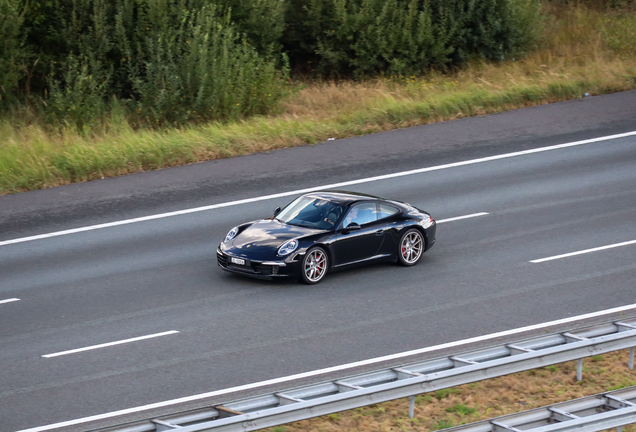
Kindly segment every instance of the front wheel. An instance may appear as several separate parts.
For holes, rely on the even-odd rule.
[[[420,259],[424,250],[424,239],[422,233],[417,229],[408,229],[402,236],[400,240],[398,254],[399,263],[405,266],[414,266]]]
[[[301,272],[301,278],[304,283],[309,284],[317,284],[326,275],[328,266],[328,258],[325,250],[320,247],[314,247],[307,252],[303,258]]]

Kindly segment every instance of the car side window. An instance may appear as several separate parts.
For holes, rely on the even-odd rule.
[[[392,206],[384,204],[378,204],[378,219],[382,219],[393,215],[398,213],[399,211],[398,209]]]
[[[361,203],[363,204],[358,204],[352,207],[349,211],[343,222],[343,227],[346,227],[353,222],[358,223],[356,224],[361,225],[378,220],[377,214],[377,210],[376,203]]]

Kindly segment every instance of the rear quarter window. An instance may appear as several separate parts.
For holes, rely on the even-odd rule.
[[[399,209],[395,207],[385,204],[378,204],[378,219],[381,219],[386,218],[398,213]]]

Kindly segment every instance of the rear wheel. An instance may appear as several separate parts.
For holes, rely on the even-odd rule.
[[[405,266],[411,266],[417,264],[423,254],[425,242],[422,233],[417,229],[408,229],[402,236],[400,240],[398,254],[399,263]]]
[[[314,247],[307,252],[303,258],[301,272],[301,278],[304,283],[311,284],[317,284],[326,275],[328,266],[328,258],[325,250],[320,247]]]

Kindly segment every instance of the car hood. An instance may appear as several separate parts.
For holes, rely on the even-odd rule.
[[[315,229],[289,225],[274,219],[264,219],[256,222],[241,232],[232,240],[225,245],[225,250],[239,256],[243,256],[252,259],[271,259],[275,256],[278,249],[285,241],[295,238],[301,237],[323,231]]]

